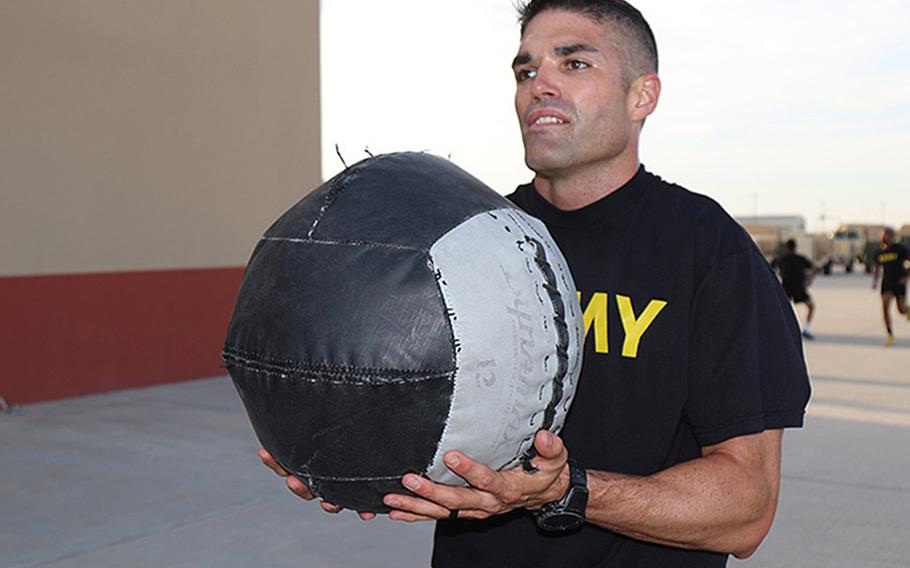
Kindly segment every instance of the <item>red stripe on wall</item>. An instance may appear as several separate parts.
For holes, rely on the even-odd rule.
[[[0,352],[3,362],[0,372],[0,395],[9,403],[21,404],[107,391],[225,374],[219,355],[234,302],[243,272],[243,268],[222,268],[0,278]]]

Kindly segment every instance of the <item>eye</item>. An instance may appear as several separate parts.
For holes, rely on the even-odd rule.
[[[580,60],[570,60],[567,64],[570,69],[575,70],[582,70],[591,66],[588,63]]]
[[[520,83],[526,80],[534,78],[537,74],[537,70],[532,68],[523,68],[515,71],[516,81]]]

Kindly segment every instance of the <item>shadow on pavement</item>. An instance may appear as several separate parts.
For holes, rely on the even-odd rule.
[[[815,333],[813,343],[826,343],[840,345],[877,347],[884,347],[885,336],[878,337],[855,335],[845,335],[823,334]],[[887,348],[892,349],[910,349],[910,339],[895,338],[895,342]]]
[[[811,375],[810,380],[814,383],[831,383],[848,384],[860,386],[875,386],[897,388],[910,389],[910,382],[902,382],[882,380],[872,380],[845,378],[840,377]]]

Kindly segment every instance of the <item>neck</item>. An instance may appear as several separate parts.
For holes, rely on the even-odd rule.
[[[636,173],[640,165],[637,153],[626,158],[605,164],[594,164],[588,167],[574,168],[568,172],[537,172],[533,181],[536,191],[551,204],[562,210],[573,210],[585,207],[609,195],[627,183]]]

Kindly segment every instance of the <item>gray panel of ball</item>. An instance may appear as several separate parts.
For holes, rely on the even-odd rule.
[[[447,233],[434,244],[430,251],[453,330],[456,347],[456,371],[454,392],[443,435],[427,474],[432,480],[453,485],[465,484],[441,462],[444,452],[457,449],[497,470],[516,466],[532,447],[534,434],[544,425],[544,410],[551,404],[558,369],[556,348],[558,341],[554,301],[561,302],[568,333],[567,360],[561,395],[555,403],[555,415],[548,430],[559,432],[575,392],[582,361],[583,324],[574,284],[565,260],[541,222],[516,209],[502,209],[476,215]],[[546,292],[547,278],[535,261],[535,246],[542,245],[559,295]]]

